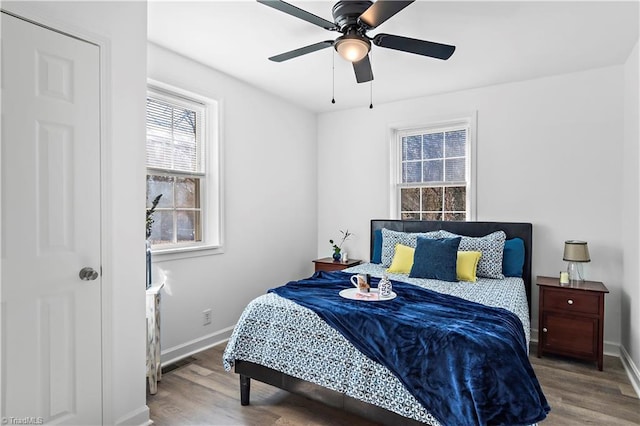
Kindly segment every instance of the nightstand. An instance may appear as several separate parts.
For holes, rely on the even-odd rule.
[[[603,370],[603,336],[604,314],[604,295],[609,292],[603,282],[586,281],[561,285],[558,278],[538,276],[536,283],[539,288],[539,319],[538,358],[546,353],[550,353],[573,357],[596,362],[599,370]]]
[[[323,258],[314,260],[313,261],[315,264],[315,271],[336,271],[355,266],[361,263],[361,260],[355,259],[350,259],[345,262],[339,261],[334,261],[332,257]]]

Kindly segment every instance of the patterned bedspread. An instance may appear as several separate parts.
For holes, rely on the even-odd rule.
[[[381,365],[372,361],[360,352],[337,331],[324,322],[312,311],[280,296],[270,293],[254,299],[243,312],[228,343],[223,358],[224,368],[230,372],[236,360],[245,360],[263,365],[301,379],[306,380],[430,425],[439,425],[436,419],[419,403],[390,371]],[[523,281],[518,278],[508,278],[501,280],[479,278],[477,283],[455,283],[432,280],[409,278],[405,275],[389,274],[392,280],[403,281],[487,305],[508,309],[519,317],[529,343],[529,313]],[[344,271],[355,273],[368,273],[378,278],[385,269],[376,264],[363,264]]]

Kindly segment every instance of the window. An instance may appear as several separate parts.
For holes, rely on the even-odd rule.
[[[148,90],[147,102],[146,143],[147,187],[147,208],[151,207],[154,199],[161,195],[153,216],[150,239],[153,250],[189,248],[219,245],[219,208],[217,164],[217,140],[215,131],[217,114],[215,101],[191,98],[179,93],[153,87]]]
[[[465,119],[421,128],[399,129],[395,131],[395,143],[396,153],[395,157],[396,181],[394,186],[395,216],[403,219],[463,221],[472,219],[471,166],[471,119]]]

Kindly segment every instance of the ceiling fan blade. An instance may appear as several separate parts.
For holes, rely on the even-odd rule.
[[[414,0],[405,1],[387,0],[378,0],[369,7],[366,11],[362,13],[358,19],[368,27],[369,30],[377,27],[402,10],[410,4],[414,2]]]
[[[295,17],[329,30],[338,30],[337,26],[334,23],[324,19],[304,10],[280,0],[257,0],[258,2]]]
[[[268,59],[275,62],[282,62],[287,60],[323,49],[331,46],[334,44],[334,40],[327,40],[300,48],[284,53],[274,56]]]
[[[357,83],[362,83],[370,81],[374,79],[373,76],[370,60],[368,55],[361,60],[357,62],[353,62],[353,67],[355,72]]]
[[[454,52],[456,48],[455,46],[443,44],[388,34],[378,34],[373,39],[374,44],[378,46],[402,51],[436,58],[444,60],[448,59]]]

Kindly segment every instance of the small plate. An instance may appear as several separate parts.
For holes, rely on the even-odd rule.
[[[369,293],[363,293],[359,292],[357,288],[347,288],[349,289],[344,289],[339,292],[339,295],[344,298],[352,300],[373,301],[386,301],[394,299],[398,295],[392,291],[390,296],[385,298],[379,298],[378,288],[371,288]]]

